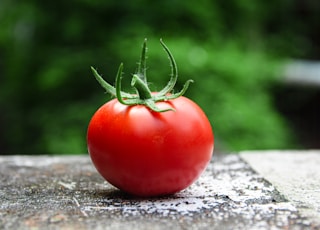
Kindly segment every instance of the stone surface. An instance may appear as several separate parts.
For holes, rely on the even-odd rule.
[[[289,200],[298,208],[301,213],[320,225],[320,151],[311,150],[307,151],[263,151],[259,152],[255,151],[243,152],[239,155],[252,166],[251,167],[264,177],[264,178],[270,182]]]
[[[284,79],[284,82],[288,84],[294,84],[304,86],[319,87],[320,85],[320,62],[318,61],[298,60],[297,60],[289,62],[287,65],[284,66],[284,71],[283,75]]]
[[[174,195],[167,197],[144,199],[127,195],[116,189],[102,179],[93,167],[89,157],[85,156],[39,156],[14,156],[0,157],[0,229],[122,229],[244,229],[320,229],[317,225],[306,217],[301,216],[294,204],[290,202],[271,184],[258,174],[244,161],[237,155],[216,155],[207,169],[197,182],[187,189]]]

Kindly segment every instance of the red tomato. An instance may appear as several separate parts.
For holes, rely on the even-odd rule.
[[[207,117],[197,104],[185,97],[181,96],[168,101],[155,102],[160,109],[171,107],[176,111],[158,112],[152,111],[144,105],[136,105],[130,106],[121,104],[117,99],[111,100],[98,109],[89,123],[87,135],[88,150],[91,158],[99,173],[110,183],[116,187],[128,193],[140,196],[156,196],[172,194],[185,189],[195,181],[205,169],[211,158],[213,152],[214,140],[212,129]]]
[[[87,139],[88,150],[92,160],[99,173],[109,182],[125,192],[140,196],[156,196],[172,194],[184,189],[194,182],[204,170],[211,158],[213,152],[214,138],[210,124],[206,116],[197,104],[182,96],[187,89],[192,80],[187,80],[181,91],[177,93],[171,93],[177,80],[177,66],[171,53],[164,43],[160,40],[162,46],[169,57],[171,69],[171,77],[167,85],[157,93],[151,93],[146,76],[146,39],[145,39],[137,72],[132,77],[131,86],[136,89],[137,94],[129,94],[121,91],[121,79],[123,64],[120,64],[116,78],[116,87],[112,86],[103,79],[92,66],[91,68],[96,79],[105,90],[116,98],[105,104],[94,114],[88,126]]]

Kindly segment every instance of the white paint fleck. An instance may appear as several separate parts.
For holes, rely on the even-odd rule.
[[[66,188],[70,190],[73,190],[76,186],[76,182],[65,183],[61,181],[59,181],[58,184],[61,185]]]

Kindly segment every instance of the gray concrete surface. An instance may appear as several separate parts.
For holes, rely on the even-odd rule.
[[[130,196],[116,189],[102,179],[92,165],[88,155],[82,156],[0,156],[0,229],[157,229],[249,229],[320,229],[318,223],[299,212],[294,202],[290,201],[260,174],[253,170],[251,166],[238,155],[216,155],[207,169],[197,182],[187,189],[172,196],[146,199]]]
[[[241,157],[250,164],[253,169],[276,187],[278,191],[291,201],[294,206],[297,207],[301,214],[306,216],[311,220],[320,224],[320,150],[310,150],[308,151],[249,151],[240,153]]]
[[[284,66],[283,79],[285,83],[290,84],[305,86],[318,87],[320,86],[320,62],[318,61],[302,60],[293,60]]]

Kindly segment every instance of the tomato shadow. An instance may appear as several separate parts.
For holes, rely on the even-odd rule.
[[[111,188],[113,189],[102,190],[98,190],[96,191],[92,194],[93,198],[112,199],[123,199],[127,200],[129,199],[133,199],[138,198],[134,196],[116,188]]]
[[[124,201],[151,201],[160,200],[173,199],[177,199],[182,198],[176,194],[160,196],[144,197],[133,195],[125,192],[116,188],[110,188],[112,189],[102,190],[98,190],[91,194],[91,198],[95,200],[99,200],[101,201],[105,200]]]

